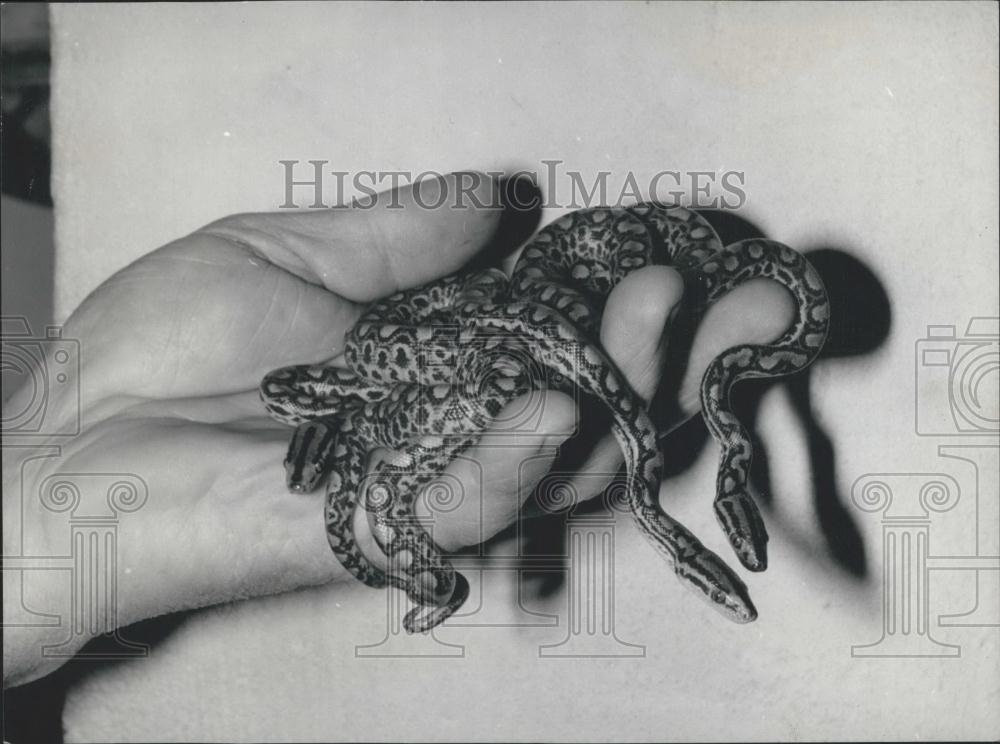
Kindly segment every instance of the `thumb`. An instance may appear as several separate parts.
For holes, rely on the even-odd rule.
[[[319,285],[353,302],[368,302],[406,288],[418,286],[458,270],[487,244],[498,228],[502,211],[501,185],[485,173],[463,172],[420,180],[406,187],[374,195],[368,201],[337,209],[237,214],[203,227],[198,234],[233,241],[273,264],[310,283]]]

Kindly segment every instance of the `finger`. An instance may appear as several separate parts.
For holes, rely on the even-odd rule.
[[[795,306],[791,295],[779,285],[767,279],[758,279],[740,286],[721,298],[710,307],[696,330],[686,371],[678,392],[678,405],[685,419],[700,411],[700,387],[705,371],[712,360],[731,347],[742,344],[765,344],[775,341],[791,325],[795,317]]]
[[[67,334],[86,340],[89,364],[84,399],[97,400],[111,390],[120,395],[165,398],[227,394],[255,388],[265,373],[279,366],[324,361],[342,352],[344,336],[363,310],[359,303],[443,276],[458,269],[489,241],[499,222],[499,210],[474,208],[474,204],[492,205],[489,180],[482,176],[456,206],[459,179],[454,175],[425,181],[398,194],[398,203],[387,194],[370,209],[325,210],[320,212],[239,215],[225,219],[142,258],[101,286],[69,320]],[[438,203],[442,196],[449,196],[446,205],[437,209],[423,208]]]
[[[580,429],[580,413],[574,399],[556,392],[535,393],[520,397],[508,404],[478,445],[453,463],[448,471],[462,483],[467,496],[443,524],[442,548],[481,543],[514,521],[523,502],[549,470],[563,442]],[[609,297],[602,325],[602,344],[638,395],[648,401],[656,391],[665,356],[666,328],[683,295],[683,284],[679,274],[669,267],[655,266],[637,271],[625,278]],[[587,476],[570,478],[570,488],[583,499],[598,495],[617,472],[623,460],[620,447],[611,435],[603,436],[579,468]],[[531,415],[541,400],[541,415],[535,420]]]
[[[602,321],[601,341],[605,349],[636,393],[648,404],[656,392],[666,360],[667,331],[671,320],[677,310],[684,292],[683,280],[677,271],[667,266],[650,266],[629,275],[610,293]]]
[[[577,414],[574,402],[568,396],[552,391],[536,391],[519,397],[508,404],[476,445],[454,460],[446,470],[446,478],[461,485],[461,497],[453,510],[436,517],[434,539],[447,551],[464,546],[478,544],[492,537],[516,520],[521,506],[550,467],[558,451],[558,447],[573,430]],[[429,516],[422,500],[418,504],[418,516]]]
[[[602,320],[601,343],[637,395],[647,404],[656,392],[667,357],[667,332],[683,295],[683,280],[674,269],[663,266],[651,266],[630,274],[610,294]],[[600,419],[594,422],[602,427],[596,442],[585,441],[572,466],[584,475],[574,477],[569,481],[573,490],[584,498],[598,496],[616,475],[624,459],[619,443],[606,428],[607,420],[599,409]],[[590,431],[587,421],[582,421],[584,439]]]
[[[226,218],[201,229],[200,234],[228,240],[298,277],[355,302],[369,302],[402,289],[414,287],[456,271],[469,261],[496,231],[500,216],[497,182],[484,173],[466,172],[425,179],[402,189],[375,195],[374,202],[318,211],[241,214]]]
[[[84,464],[87,472],[128,475],[145,495],[119,529],[115,557],[120,567],[116,621],[122,625],[159,614],[318,583],[342,575],[326,544],[322,515],[322,495],[299,496],[286,492],[280,461],[287,444],[287,429],[253,427],[247,431],[163,417],[110,419],[74,440],[66,455],[68,463]],[[101,493],[79,488],[84,498],[104,498]],[[70,483],[80,474],[68,473]]]

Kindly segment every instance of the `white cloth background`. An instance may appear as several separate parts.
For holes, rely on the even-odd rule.
[[[1000,730],[998,628],[934,628],[936,638],[962,647],[960,659],[857,659],[850,647],[877,640],[881,632],[881,524],[848,503],[853,482],[865,473],[950,470],[937,456],[937,441],[914,434],[914,346],[930,324],[964,325],[971,316],[997,316],[997,8],[991,4],[698,4],[674,5],[266,5],[54,6],[54,189],[57,212],[56,316],[61,320],[103,279],[134,258],[227,212],[275,209],[285,199],[281,159],[323,159],[339,171],[543,168],[541,160],[557,158],[590,179],[601,169],[635,173],[640,184],[658,170],[744,171],[748,200],[741,214],[795,248],[835,247],[862,259],[884,284],[893,312],[890,337],[868,356],[823,361],[814,369],[813,406],[836,448],[838,490],[864,534],[871,580],[858,585],[829,563],[817,532],[802,434],[780,389],[766,396],[760,428],[771,448],[775,497],[769,570],[749,581],[762,618],[746,628],[728,624],[684,592],[630,525],[619,519],[616,577],[618,637],[647,646],[645,659],[539,659],[538,645],[559,641],[565,628],[442,628],[439,639],[466,645],[465,659],[355,659],[354,646],[380,639],[386,596],[359,586],[326,587],[193,613],[143,660],[94,668],[69,693],[64,719],[69,740],[174,739],[692,739],[991,737]],[[716,454],[710,446],[690,470],[664,484],[672,510],[721,553],[726,549],[708,508]],[[968,575],[938,571],[932,576],[931,616],[964,611],[975,599]],[[935,554],[969,553],[969,497],[933,524]],[[513,608],[509,574],[488,583],[487,598],[497,608]],[[560,614],[565,591],[530,608]],[[996,470],[980,473],[981,488],[996,488]]]

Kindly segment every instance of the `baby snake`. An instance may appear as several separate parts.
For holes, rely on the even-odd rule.
[[[414,500],[457,456],[475,444],[494,417],[515,397],[533,389],[580,390],[595,397],[612,413],[612,431],[625,456],[628,505],[640,530],[671,564],[682,582],[735,622],[751,622],[758,615],[739,576],[658,504],[662,457],[656,429],[640,400],[596,341],[607,294],[629,273],[654,263],[674,266],[703,309],[742,283],[758,278],[774,279],[791,293],[798,311],[794,323],[771,345],[735,345],[713,360],[703,376],[700,393],[703,419],[722,450],[713,510],[742,564],[752,572],[766,569],[767,530],[747,487],[752,443],[728,404],[730,389],[740,379],[783,376],[804,369],[820,351],[828,332],[829,304],[820,276],[800,254],[775,240],[751,239],[724,246],[709,222],[691,210],[648,203],[624,209],[599,208],[574,212],[545,227],[523,250],[509,279],[498,269],[456,274],[422,287],[401,292],[371,305],[346,337],[345,368],[326,365],[299,365],[278,369],[264,377],[259,392],[273,418],[295,427],[285,462],[288,487],[295,492],[311,491],[329,474],[325,514],[329,545],[347,570],[369,586],[402,588],[416,605],[403,619],[407,632],[426,631],[444,621],[467,599],[469,588],[414,514]],[[389,562],[387,571],[368,560],[355,542],[353,520],[362,495],[372,533]],[[544,381],[513,361],[519,351],[528,354],[549,370]],[[384,446],[397,453],[366,474],[369,451]]]

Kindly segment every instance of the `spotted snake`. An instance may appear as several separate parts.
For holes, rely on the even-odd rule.
[[[707,220],[691,210],[648,203],[624,209],[591,209],[574,212],[545,227],[523,250],[509,279],[498,269],[462,272],[371,304],[346,337],[345,366],[299,365],[271,371],[261,382],[261,397],[271,417],[295,427],[285,462],[289,490],[306,493],[328,479],[325,515],[328,541],[336,557],[352,575],[370,586],[401,588],[416,605],[403,620],[408,632],[429,630],[454,613],[468,597],[469,583],[455,570],[415,514],[415,500],[455,458],[473,446],[508,402],[533,389],[578,390],[595,397],[612,415],[612,431],[626,458],[627,504],[640,530],[671,564],[680,580],[735,622],[751,622],[757,615],[742,579],[658,504],[663,459],[656,429],[643,404],[596,340],[607,294],[627,275],[647,265],[664,264],[677,268],[703,308],[741,284],[756,278],[774,279],[791,293],[797,309],[795,321],[774,344],[733,346],[711,362],[703,376],[700,394],[703,419],[722,450],[714,506],[715,513],[741,563],[752,572],[766,569],[767,531],[747,487],[752,444],[729,405],[729,389],[740,379],[783,376],[804,369],[820,351],[828,331],[829,305],[820,277],[802,256],[779,242],[755,238],[724,246]],[[365,510],[373,536],[388,561],[386,569],[374,563],[359,549],[352,525],[358,505]],[[543,380],[518,361],[518,352],[541,362],[547,372]],[[366,474],[369,453],[379,446],[394,452]]]

